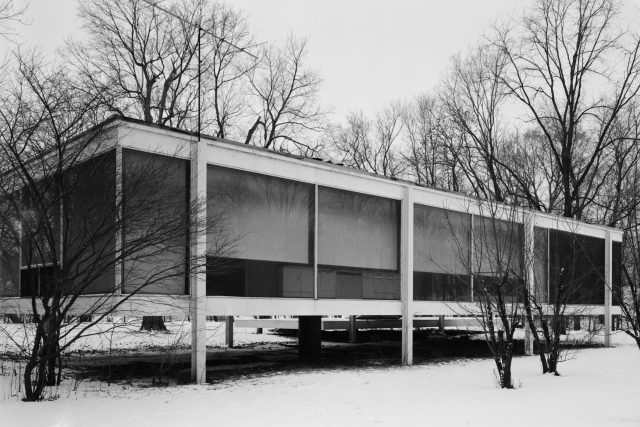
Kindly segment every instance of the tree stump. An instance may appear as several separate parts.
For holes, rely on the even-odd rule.
[[[167,329],[162,316],[143,316],[142,323],[140,331],[167,331]]]
[[[8,323],[25,323],[24,321],[24,317],[17,314],[10,313],[5,315],[5,318]]]

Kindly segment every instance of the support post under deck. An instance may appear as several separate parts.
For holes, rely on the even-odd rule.
[[[401,286],[402,318],[402,365],[413,365],[413,318],[414,318],[412,306],[413,300],[413,241],[414,209],[412,187],[406,186],[403,199],[401,203],[401,240],[400,238],[401,254],[400,272]]]
[[[190,192],[191,204],[197,211],[193,213],[194,221],[191,225],[191,251],[190,256],[191,264],[189,280],[190,296],[191,344],[191,381],[198,384],[206,382],[206,267],[205,262],[206,244],[206,230],[199,229],[206,223],[206,200],[207,188],[206,141],[192,141],[190,148],[191,170],[191,185]]]

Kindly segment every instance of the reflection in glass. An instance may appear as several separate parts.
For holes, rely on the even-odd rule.
[[[86,294],[112,292],[115,288],[115,279],[114,250],[116,229],[115,182],[115,150],[95,157],[75,167],[66,174],[67,186],[71,191],[65,204],[66,208],[65,222],[66,240],[65,252],[63,256],[63,265],[67,265],[68,276],[66,285],[72,293]]]
[[[453,301],[471,301],[471,291],[469,269],[471,215],[443,209],[415,204],[414,209],[414,271],[413,276],[414,300]]]
[[[474,294],[481,295],[484,291],[492,295],[497,295],[497,290],[492,288],[503,284],[505,278],[507,287],[503,294],[517,297],[522,295],[522,286],[524,282],[524,268],[523,242],[524,230],[523,225],[518,223],[489,217],[474,216],[474,227],[473,265],[474,273]]]
[[[13,297],[20,296],[19,283],[20,260],[19,256],[20,250],[18,242],[19,225],[19,221],[9,215],[5,215],[0,221],[0,297]]]
[[[533,297],[535,302],[542,303],[546,303],[548,300],[548,257],[548,230],[544,228],[534,227],[534,292]]]
[[[363,299],[400,299],[400,283],[398,270],[399,260],[399,216],[400,206],[399,201],[324,187],[318,187],[318,265],[318,296],[322,298]]]
[[[21,266],[34,268],[44,265],[51,265],[54,261],[59,259],[60,253],[60,200],[52,177],[51,178],[37,183],[38,190],[31,188],[23,188],[21,196],[21,226],[22,234],[21,245],[22,249]]]
[[[123,250],[131,255],[125,257],[123,268],[124,293],[129,293],[136,290],[141,293],[178,295],[188,293],[188,287],[186,269],[188,259],[187,222],[189,207],[189,168],[188,161],[171,157],[125,149],[123,153],[123,169],[124,229]]]
[[[604,239],[595,238],[556,230],[549,230],[550,264],[549,290],[550,301],[554,302],[558,295],[561,301],[565,301],[570,304],[597,304],[602,305],[604,301],[604,252],[605,248]]]
[[[64,293],[83,294],[110,292],[115,288],[113,249],[115,237],[115,151],[111,151],[93,157],[64,171],[64,193],[52,185],[53,179],[43,181],[39,189],[42,193],[36,203],[30,191],[24,190],[22,194],[23,207],[22,222],[22,252],[20,272],[20,296],[42,295],[54,280],[64,280]],[[48,217],[43,219],[36,205],[45,204]],[[59,261],[66,266],[64,279],[60,278]],[[65,247],[61,246],[61,227],[64,234]]]
[[[210,165],[207,172],[208,193],[207,198],[207,215],[211,223],[216,223],[208,235],[208,244],[211,248],[218,241],[234,242],[233,247],[227,258],[208,258],[207,295],[229,296],[310,298],[314,297],[313,284],[313,236],[314,186],[303,183]]]
[[[612,242],[612,305],[620,305],[623,297],[623,288],[622,265],[622,242]]]

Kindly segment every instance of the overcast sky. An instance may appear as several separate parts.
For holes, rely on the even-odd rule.
[[[478,41],[499,16],[516,13],[526,4],[526,0],[497,0],[419,1],[405,0],[383,1],[352,0],[304,1],[282,0],[240,0],[233,2],[246,12],[259,40],[271,41],[284,39],[289,32],[309,38],[309,60],[323,77],[322,100],[326,106],[342,113],[350,109],[375,110],[388,101],[411,96],[431,88],[436,84],[450,57]]]
[[[229,3],[245,12],[257,41],[283,41],[289,33],[309,39],[309,63],[322,75],[321,101],[326,108],[341,115],[352,109],[372,112],[388,101],[406,98],[434,87],[451,56],[468,48],[482,38],[496,20],[520,16],[529,0],[482,0],[430,1],[408,0],[381,1],[353,0],[298,1],[290,0],[236,0]],[[40,44],[45,52],[53,52],[70,35],[80,33],[77,15],[77,0],[31,0],[28,15],[31,25],[19,28],[23,42]]]

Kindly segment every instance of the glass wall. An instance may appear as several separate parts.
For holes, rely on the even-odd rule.
[[[26,188],[22,190],[21,198],[22,202],[21,231],[20,296],[25,297],[41,295],[47,285],[56,276],[51,272],[56,271],[55,264],[60,260],[60,199],[56,194],[55,182],[52,178],[38,182],[38,188]]]
[[[25,297],[41,295],[45,290],[49,283],[55,279],[56,265],[60,258],[60,198],[58,194],[58,186],[54,177],[50,176],[34,185],[23,189],[21,195],[21,231],[20,296]]]
[[[16,215],[12,214],[13,209],[4,205],[0,216],[0,297],[13,297],[20,296],[19,283],[20,260],[19,229],[20,225]]]
[[[190,178],[188,161],[161,155],[126,149],[123,152],[123,191],[124,207],[123,211],[124,227],[123,250],[125,254],[123,269],[123,292],[128,293],[134,292],[160,294],[188,294],[188,280],[187,273],[189,234],[189,182]]]
[[[622,264],[623,260],[622,247],[622,242],[612,242],[612,305],[620,305],[623,297],[623,279]]]
[[[208,252],[211,256],[207,259],[207,295],[217,295],[257,297],[285,297],[314,298],[313,265],[314,186],[293,181],[209,165],[207,171],[207,182]]]
[[[115,288],[115,251],[116,219],[117,213],[115,199],[116,190],[115,181],[115,150],[93,158],[74,168],[66,174],[67,187],[70,191],[65,203],[66,208],[63,217],[66,244],[63,256],[63,265],[68,265],[65,281],[70,292],[84,294],[113,292]]]
[[[23,191],[22,240],[22,251],[20,273],[20,295],[24,297],[43,294],[54,280],[63,280],[64,292],[83,294],[114,291],[115,285],[114,267],[115,209],[115,150],[96,156],[64,171],[64,185],[61,189],[52,178],[43,182],[38,195],[33,195],[33,191]],[[60,261],[66,266],[63,278],[59,266]],[[46,218],[39,214],[45,205]]]
[[[544,228],[534,227],[534,292],[533,296],[535,301],[541,303],[548,303],[548,278],[549,274],[548,261],[549,244],[548,239],[548,230]]]
[[[413,284],[414,300],[447,301],[471,301],[471,284],[469,271],[470,261],[471,215],[417,204],[414,207],[414,261]]]
[[[561,301],[565,301],[570,304],[604,304],[604,260],[605,240],[556,230],[549,230],[549,254],[550,262],[549,293],[550,301],[555,301],[557,295],[561,296]]]
[[[318,296],[322,298],[366,299],[400,299],[399,251],[400,202],[394,200],[324,187],[318,187]]]
[[[474,216],[473,235],[473,255],[472,264],[474,272],[474,296],[487,292],[496,296],[496,290],[490,287],[508,285],[505,295],[522,296],[522,286],[524,282],[524,259],[523,255],[524,239],[524,229],[522,224],[497,219],[478,216]]]

